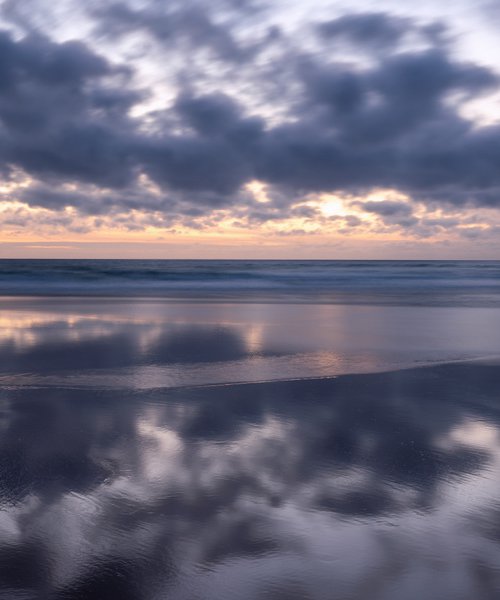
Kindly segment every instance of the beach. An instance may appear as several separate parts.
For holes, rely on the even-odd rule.
[[[500,54],[497,49],[500,0],[398,2],[394,0],[91,0],[0,0],[0,600],[500,600]]]
[[[467,278],[475,270],[458,263],[446,265],[447,272],[468,274],[421,287],[403,277],[408,268],[377,265],[386,278],[374,276],[369,288],[357,286],[353,279],[338,285],[334,276],[316,294],[313,287],[288,284],[278,291],[254,285],[251,295],[243,295],[237,282],[159,292],[143,280],[144,295],[115,287],[103,294],[95,276],[88,292],[78,279],[69,282],[67,273],[54,278],[53,294],[35,294],[36,273],[30,265],[11,279],[0,300],[0,599],[495,599],[500,588],[500,302],[495,277],[475,286]],[[295,267],[294,279],[308,266]],[[485,264],[485,270],[497,269],[498,263]],[[28,291],[26,269],[32,268]]]

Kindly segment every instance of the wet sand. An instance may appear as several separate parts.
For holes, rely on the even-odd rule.
[[[0,598],[108,599],[247,599],[264,598],[345,599],[494,599],[500,588],[500,405],[500,366],[472,363],[317,380],[143,391],[16,388],[1,391]]]
[[[217,303],[176,304],[149,300],[35,299],[0,299],[0,599],[5,600],[253,600],[257,599],[316,600],[496,600],[500,587],[500,365],[500,311],[483,307],[340,306],[315,304]]]

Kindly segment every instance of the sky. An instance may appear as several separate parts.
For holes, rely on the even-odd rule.
[[[86,0],[4,0],[0,9],[0,257],[181,258],[415,258],[500,259],[500,45],[497,38],[500,0],[457,0],[453,2],[382,0],[273,0]]]

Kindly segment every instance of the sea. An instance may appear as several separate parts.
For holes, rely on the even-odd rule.
[[[0,600],[496,600],[500,595],[500,261],[0,260]]]
[[[271,300],[275,298],[279,300],[336,303],[415,305],[500,306],[500,261],[414,261],[311,260],[307,261],[285,260],[42,260],[0,260],[0,293],[4,295],[30,295],[121,296],[154,297],[165,299],[184,297],[201,300],[230,298],[238,301]]]

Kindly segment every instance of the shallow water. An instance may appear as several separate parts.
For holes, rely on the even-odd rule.
[[[384,306],[336,305],[313,303],[180,303],[148,299],[28,298],[0,298],[0,384],[12,386],[19,385],[140,389],[332,376],[347,373],[367,373],[430,364],[500,356],[500,309],[488,307]]]
[[[279,301],[211,301],[184,302],[134,298],[42,297],[0,298],[0,598],[35,600],[213,600],[295,599],[314,600],[488,600],[500,597],[500,312],[477,297],[471,302],[442,307],[433,296],[417,307],[409,301],[376,304]]]

